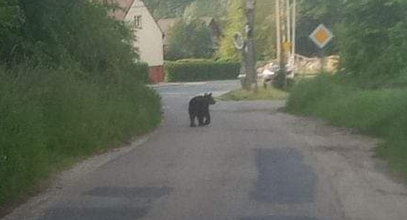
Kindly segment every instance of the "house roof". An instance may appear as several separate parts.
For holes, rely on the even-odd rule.
[[[165,19],[159,19],[157,22],[160,28],[165,35],[169,32],[169,31],[175,24],[181,20],[180,18],[169,18]]]

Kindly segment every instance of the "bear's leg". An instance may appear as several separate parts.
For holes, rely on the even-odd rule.
[[[205,115],[205,122],[204,123],[205,125],[209,125],[211,121],[211,118],[209,112]]]
[[[204,124],[204,116],[202,115],[198,115],[198,118],[199,126],[203,126]]]
[[[190,126],[192,127],[196,127],[195,120],[195,115],[190,113]]]

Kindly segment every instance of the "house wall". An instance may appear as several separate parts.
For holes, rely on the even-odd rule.
[[[155,83],[159,83],[165,81],[164,66],[152,66],[154,67],[150,67],[149,72],[149,76],[150,82]]]
[[[135,0],[133,4],[129,10],[124,20],[131,26],[135,32],[135,36],[136,40],[133,44],[134,48],[137,48],[139,56],[141,61],[148,63],[150,70],[150,80],[154,83],[162,82],[165,78],[164,73],[164,67],[163,69],[164,62],[163,33],[150,13],[141,0]],[[141,27],[139,28],[135,27],[135,16],[141,16]]]
[[[142,1],[136,0],[133,4],[126,16],[125,21],[129,23],[134,28],[135,32],[136,40],[134,43],[134,47],[138,49],[141,61],[148,63],[150,67],[157,66],[162,66],[164,62],[163,53],[163,35],[161,31],[155,21],[146,7]],[[134,27],[134,18],[141,15],[141,29],[135,28]]]

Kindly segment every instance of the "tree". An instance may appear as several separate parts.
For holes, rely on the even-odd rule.
[[[307,56],[319,56],[320,52],[319,48],[309,39],[309,36],[313,31],[319,24],[323,24],[336,34],[339,30],[336,30],[338,24],[340,24],[344,16],[343,16],[346,0],[299,0],[298,5],[297,32],[296,43],[297,41],[297,53]],[[327,54],[338,54],[337,39],[338,38],[334,38],[332,43],[328,44],[325,50]]]
[[[147,5],[147,7],[151,10],[153,14],[156,19],[165,18],[181,17],[184,13],[184,9],[191,3],[195,1],[196,0],[164,0],[166,1],[158,0],[144,0],[144,1]]]
[[[207,16],[214,17],[218,19],[224,16],[224,13],[227,8],[227,4],[229,0],[164,0],[144,0],[147,6],[153,14],[156,19],[167,18],[180,17],[184,15],[185,10],[187,10],[187,14],[193,14],[198,17]]]
[[[360,78],[364,81],[370,81],[377,85],[385,83],[388,80],[397,77],[401,72],[407,68],[405,61],[407,57],[406,51],[407,41],[406,22],[407,24],[407,6],[405,1],[391,0],[370,0],[366,1],[348,1],[344,13],[344,19],[339,28],[339,46],[343,67],[354,76]]]
[[[275,54],[275,41],[274,2],[267,0],[256,0],[255,21],[255,39],[257,59],[264,60],[271,59]],[[245,12],[245,0],[240,0],[236,1],[230,1],[229,4],[226,25],[224,32],[224,36],[221,41],[218,56],[225,59],[239,59],[239,52],[235,48],[233,42],[233,37],[236,32],[243,32],[246,21]]]
[[[121,68],[131,68],[137,56],[130,45],[132,36],[130,31],[123,22],[116,21],[108,16],[107,6],[88,1],[76,0],[44,0],[37,2],[30,0],[5,0],[0,3],[0,64],[6,64],[10,66],[21,63],[28,63],[32,65],[45,65],[49,67],[58,67],[62,65],[76,63],[87,73],[89,78],[100,77],[107,79],[116,79],[117,75],[109,75]]]
[[[170,31],[169,36],[169,46],[168,51],[166,54],[166,59],[170,60],[174,60],[188,58],[210,58],[213,52],[211,37],[210,31],[206,25],[201,20],[197,19],[187,23],[187,22],[183,20],[179,21]]]
[[[268,0],[256,0],[256,8],[255,15],[256,13],[255,24],[255,38],[257,59],[262,60],[269,60],[275,57],[276,51],[275,47],[276,43],[275,24],[275,2]]]
[[[195,0],[195,1],[191,3],[185,8],[184,13],[184,18],[191,18],[208,17],[212,17],[218,19],[216,20],[221,20],[225,17],[225,13],[227,9],[228,1],[230,0]]]
[[[0,3],[0,62],[11,62],[10,58],[15,57],[13,56],[17,51],[18,47],[22,44],[21,32],[21,28],[25,18],[22,12],[17,0],[5,0]]]
[[[240,56],[234,45],[233,39],[236,32],[243,32],[246,20],[244,13],[244,8],[245,2],[242,0],[235,0],[233,1],[229,1],[227,17],[226,23],[226,27],[224,29],[224,35],[221,39],[219,48],[217,56],[223,59],[227,59],[238,60]]]

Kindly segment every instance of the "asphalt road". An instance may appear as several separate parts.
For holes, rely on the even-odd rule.
[[[219,94],[239,86],[238,81],[223,81],[221,82],[177,84],[167,84],[154,87],[163,97],[165,116],[164,124],[142,144],[132,146],[114,156],[115,152],[101,158],[93,158],[93,169],[86,169],[86,164],[77,168],[49,191],[29,201],[5,219],[76,220],[133,219],[197,220],[226,219],[249,220],[298,220],[351,219],[407,219],[407,194],[404,185],[384,174],[386,170],[381,162],[373,158],[372,148],[377,144],[377,140],[355,134],[350,130],[331,127],[320,121],[291,116],[279,111],[284,105],[282,101],[262,102],[219,102],[211,107],[212,123],[209,127],[190,128],[187,113],[187,104],[190,98],[199,93],[208,92]]]

